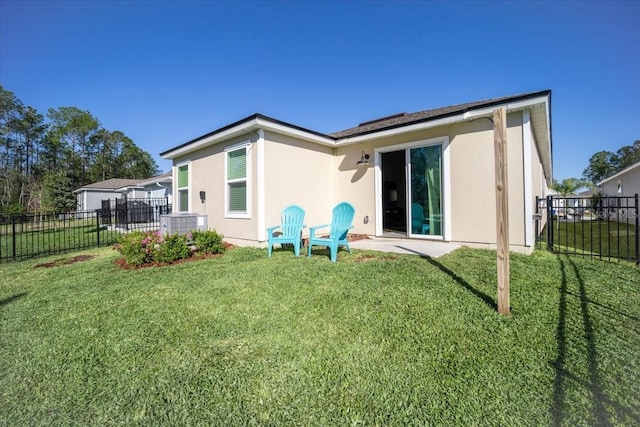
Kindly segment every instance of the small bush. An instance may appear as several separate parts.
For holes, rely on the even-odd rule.
[[[139,231],[135,231],[121,236],[116,246],[116,248],[128,264],[134,266],[139,266],[152,261],[153,259],[153,247],[162,242],[158,241],[163,237],[155,233],[151,233]]]
[[[223,242],[223,236],[214,230],[209,230],[205,231],[194,231],[191,233],[193,241],[199,253],[206,254],[219,254],[224,253],[225,249]]]
[[[190,251],[186,243],[186,237],[177,235],[164,236],[159,232],[149,232],[135,231],[121,236],[115,247],[129,265],[138,266],[156,261],[157,262],[165,263],[189,257]]]
[[[137,266],[153,262],[166,263],[190,257],[192,252],[187,242],[192,242],[195,246],[198,253],[203,254],[220,254],[225,252],[223,236],[215,231],[192,231],[184,235],[175,234],[166,236],[159,232],[149,232],[135,231],[121,236],[115,247],[123,257],[128,265]]]
[[[162,243],[154,247],[153,252],[152,252],[154,261],[166,263],[181,259],[188,258],[190,255],[190,250],[187,244],[187,239],[185,235],[174,234],[165,237]]]

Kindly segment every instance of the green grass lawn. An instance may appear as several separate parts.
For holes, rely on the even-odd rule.
[[[585,254],[608,259],[619,258],[629,260],[635,260],[635,226],[633,222],[629,224],[613,221],[554,221],[554,250],[579,254]],[[546,230],[542,235],[546,242]]]
[[[95,218],[85,220],[47,221],[39,226],[35,226],[31,223],[22,223],[16,224],[15,233],[11,224],[0,225],[0,262],[28,259],[44,255],[74,251],[113,244],[121,233],[96,226]]]
[[[0,425],[504,425],[640,425],[640,272],[631,265],[537,252],[531,256],[511,255],[511,317],[504,317],[496,313],[495,252],[463,249],[433,261],[414,256],[357,251],[350,255],[342,252],[334,265],[325,254],[295,258],[291,252],[276,251],[270,260],[263,249],[235,248],[222,257],[172,266],[123,271],[113,265],[117,252],[102,248],[82,253],[96,255],[92,260],[49,268],[33,268],[37,263],[58,258],[0,265]]]

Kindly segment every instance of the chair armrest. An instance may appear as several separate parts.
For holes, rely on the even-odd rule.
[[[332,224],[324,224],[322,225],[314,226],[309,228],[310,232],[310,237],[311,239],[315,237],[315,230],[317,229],[329,227]]]
[[[272,233],[273,231],[274,230],[280,227],[280,225],[276,225],[276,226],[269,227],[265,230],[267,230],[267,233]]]
[[[337,235],[340,236],[344,233],[345,233],[349,230],[354,227],[352,224],[351,226],[340,229]]]

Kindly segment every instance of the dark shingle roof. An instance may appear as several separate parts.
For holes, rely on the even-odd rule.
[[[408,125],[415,123],[424,122],[434,119],[462,113],[466,111],[490,106],[508,101],[515,101],[548,93],[548,91],[529,93],[519,95],[502,97],[450,106],[410,113],[402,113],[391,116],[384,117],[380,119],[365,122],[355,127],[329,134],[333,138],[340,139]]]
[[[86,185],[79,188],[78,190],[84,189],[103,190],[113,190],[127,186],[136,185],[143,180],[137,179],[125,179],[113,178],[107,180]]]

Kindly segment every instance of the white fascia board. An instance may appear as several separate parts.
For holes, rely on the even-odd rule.
[[[264,129],[258,129],[258,138],[256,142],[257,166],[256,164],[257,174],[257,213],[258,241],[263,242],[267,240],[266,225],[266,209],[265,202],[266,204],[265,185],[265,152]]]
[[[543,98],[547,99],[545,100],[546,125],[546,136],[545,134],[546,142],[546,148],[549,156],[548,167],[549,171],[549,175],[547,178],[547,184],[551,185],[553,181],[553,165],[552,158],[551,123],[551,116],[549,99],[549,95]]]
[[[548,96],[541,96],[539,97],[496,105],[479,109],[475,109],[464,113],[465,120],[471,120],[484,117],[492,117],[494,109],[504,107],[508,113],[518,112],[538,106],[545,105],[547,106],[547,118],[548,116]]]
[[[168,177],[156,178],[151,179],[143,181],[142,181],[137,185],[142,186],[144,186],[145,187],[149,185],[166,183],[170,184],[172,182],[172,178],[173,177],[169,176]]]
[[[531,121],[529,109],[522,112],[522,138],[523,160],[523,183],[524,205],[524,228],[525,234],[524,236],[525,246],[531,247],[535,243],[535,239],[533,227],[533,182],[532,184],[533,175],[532,152],[533,148],[532,146]]]
[[[256,127],[277,133],[282,134],[311,142],[314,142],[326,146],[335,147],[336,143],[335,139],[329,137],[325,137],[299,129],[292,128],[283,124],[273,123],[273,122],[258,118],[256,121]]]
[[[161,157],[170,160],[180,156],[185,155],[203,148],[244,133],[248,133],[257,127],[257,119],[253,119],[216,134],[203,138],[183,147],[174,150]]]
[[[248,121],[210,136],[203,138],[183,147],[172,151],[163,156],[164,159],[171,160],[177,157],[182,156],[240,135],[253,132],[259,129],[271,131],[328,146],[335,147],[335,139],[328,137],[323,137],[319,135],[290,127],[259,118],[255,118]]]

